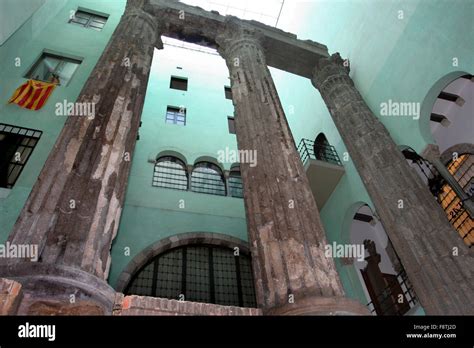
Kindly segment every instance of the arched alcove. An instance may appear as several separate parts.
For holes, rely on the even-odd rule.
[[[369,310],[373,313],[379,315],[403,315],[416,305],[417,301],[411,285],[400,261],[381,223],[370,207],[365,204],[357,209],[352,217],[350,228],[350,241],[351,245],[364,245],[364,256],[363,260],[359,258],[353,258],[353,265],[357,272],[365,294],[367,299]]]
[[[456,116],[451,114],[443,115],[447,118],[441,125],[442,119],[438,117],[440,124],[436,127],[433,126],[432,115],[434,113],[441,112],[438,110],[448,110],[447,105],[439,98],[441,93],[445,91],[449,92],[458,83],[460,78],[466,80],[463,82],[471,84],[470,89],[474,88],[472,80],[463,78],[463,76],[472,76],[464,71],[453,71],[439,78],[433,85],[427,93],[422,103],[419,122],[420,132],[427,144],[433,144],[437,143],[442,151],[456,143],[465,142],[457,138],[452,137],[454,136],[444,134],[445,139],[441,141],[441,137],[445,132],[437,132],[436,128],[442,131],[444,127],[453,129],[461,129],[464,121],[460,123]],[[462,107],[465,110],[472,109],[472,96],[471,94],[470,101],[461,106],[457,105],[454,109]],[[454,134],[456,132],[448,132]],[[445,104],[444,108],[442,104]]]

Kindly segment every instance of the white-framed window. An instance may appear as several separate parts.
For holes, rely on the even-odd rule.
[[[186,109],[184,108],[179,108],[171,106],[168,106],[167,109],[165,122],[167,123],[185,126],[186,124]]]
[[[101,31],[105,25],[107,21],[108,17],[92,13],[82,9],[78,9],[69,21],[69,23],[98,31]]]
[[[54,82],[66,86],[81,63],[80,60],[69,58],[54,54],[44,52],[25,76],[27,78],[45,82]]]

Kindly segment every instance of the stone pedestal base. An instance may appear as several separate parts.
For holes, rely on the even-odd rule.
[[[367,308],[358,302],[344,297],[315,297],[307,297],[299,300],[292,304],[288,304],[278,307],[262,311],[264,315],[370,315],[370,314]]]
[[[21,284],[23,297],[17,311],[18,315],[111,315],[115,299],[115,291],[103,280],[79,269],[75,268],[35,263],[23,263],[14,265],[0,265],[0,277],[11,279]]]

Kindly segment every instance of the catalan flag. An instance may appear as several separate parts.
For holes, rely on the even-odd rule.
[[[55,83],[50,83],[34,80],[29,80],[18,88],[10,99],[8,103],[14,103],[18,105],[23,108],[31,110],[38,110],[42,108],[52,93],[57,84]]]

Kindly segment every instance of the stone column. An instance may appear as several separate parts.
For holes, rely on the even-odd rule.
[[[82,280],[94,276],[98,278],[90,282],[90,286],[101,279],[106,279],[110,265],[110,247],[118,228],[133,153],[137,135],[155,46],[162,47],[159,31],[154,18],[142,10],[146,0],[129,0],[125,12],[110,41],[77,99],[77,103],[94,103],[96,115],[89,117],[70,115],[9,237],[9,242],[16,244],[35,244],[39,246],[39,262],[34,263],[12,260],[8,261],[8,270],[0,268],[0,274],[28,278],[28,266],[36,276],[42,272],[68,278],[72,274],[71,267],[81,273]]]
[[[226,21],[226,28],[216,39],[221,54],[225,59],[230,72],[236,117],[236,132],[239,150],[255,152],[258,164],[253,167],[244,162],[240,164],[244,190],[244,198],[258,304],[266,314],[311,314],[368,313],[367,309],[359,303],[346,299],[333,260],[325,256],[325,247],[327,243],[315,201],[312,193],[269,70],[267,66],[259,32],[245,30],[231,19]]]
[[[314,71],[313,84],[320,92],[372,200],[383,225],[402,263],[422,305],[428,314],[473,314],[474,292],[473,259],[468,250],[448,221],[445,214],[422,181],[410,167],[392,139],[388,131],[368,107],[355,87],[339,54],[319,60]]]

